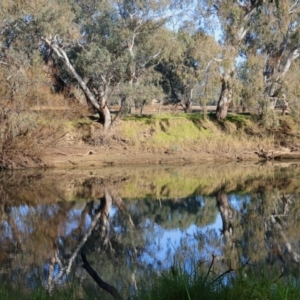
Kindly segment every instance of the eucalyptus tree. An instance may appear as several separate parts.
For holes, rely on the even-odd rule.
[[[0,59],[2,68],[0,74],[4,84],[1,88],[1,95],[12,93],[9,97],[15,99],[21,88],[25,89],[20,100],[28,96],[27,91],[35,88],[31,82],[22,82],[23,77],[28,80],[30,74],[40,72],[32,81],[46,81],[43,66],[44,62],[51,66],[50,70],[51,76],[58,79],[64,84],[70,87],[77,85],[82,89],[86,97],[99,113],[106,130],[110,127],[111,119],[108,104],[110,99],[117,100],[123,99],[135,105],[139,103],[146,103],[155,97],[161,97],[162,91],[158,83],[159,75],[153,68],[153,64],[157,63],[157,59],[164,51],[171,37],[166,34],[168,30],[164,26],[169,19],[172,11],[180,10],[175,2],[171,0],[159,1],[112,1],[74,0],[50,1],[39,0],[33,5],[31,1],[8,1],[0,4],[0,13],[3,20],[1,27],[1,38],[2,46]],[[43,57],[39,57],[42,51]]]
[[[262,8],[262,14],[261,21],[255,24],[255,31],[263,42],[263,44],[257,49],[265,55],[265,63],[263,71],[264,79],[264,94],[268,107],[270,104],[273,109],[274,108],[278,99],[283,100],[285,107],[287,104],[284,94],[288,92],[291,79],[294,77],[291,71],[296,71],[291,68],[295,61],[300,55],[300,46],[299,42],[300,32],[300,5],[299,1],[289,1],[288,0],[278,2],[277,5],[268,5],[264,4]]]
[[[166,38],[164,26],[168,18],[167,12],[173,1],[96,1],[73,1],[72,5],[75,16],[74,21],[80,29],[82,35],[79,40],[73,40],[69,42],[60,35],[50,39],[44,38],[45,46],[53,50],[64,63],[61,72],[70,73],[77,81],[94,107],[98,110],[105,129],[110,127],[111,119],[108,106],[109,100],[116,99],[123,104],[127,101],[135,105],[139,102],[144,103],[161,94],[160,88],[157,82],[157,74],[153,68],[157,58],[164,50],[168,42]],[[67,71],[63,71],[65,66]]]
[[[262,112],[274,108],[278,99],[283,99],[284,105],[288,105],[283,95],[286,89],[287,91],[289,71],[293,63],[299,56],[299,16],[300,5],[298,1],[211,1],[205,2],[211,12],[217,16],[222,33],[221,41],[223,48],[221,67],[222,72],[221,79],[221,91],[217,108],[217,119],[223,119],[226,117],[228,108],[232,103],[233,91],[233,87],[235,80],[237,58],[244,60],[244,64],[248,70],[244,72],[245,86],[243,90],[244,95],[256,95],[249,98],[257,98]],[[258,82],[257,77],[263,82]],[[252,76],[249,84],[248,80]]]
[[[9,0],[0,2],[0,77],[1,81],[0,90],[0,168],[12,168],[28,166],[36,163],[43,154],[41,127],[36,123],[39,117],[37,113],[28,110],[31,106],[48,104],[53,103],[53,94],[50,87],[61,78],[50,75],[47,70],[40,49],[40,37],[46,33],[58,32],[68,38],[81,34],[71,21],[74,16],[68,1],[47,1],[43,0],[31,1],[17,1]]]
[[[163,76],[161,82],[161,84],[164,89],[165,93],[169,95],[169,100],[182,106],[185,112],[189,112],[192,102],[205,104],[204,99],[208,99],[212,95],[214,81],[217,75],[216,63],[218,54],[220,51],[220,47],[213,37],[206,34],[202,31],[188,32],[185,28],[181,28],[178,32],[174,33],[172,44],[162,58],[156,68]]]
[[[220,78],[221,84],[221,89],[216,112],[217,119],[224,119],[227,115],[229,106],[232,104],[233,96],[233,88],[235,79],[236,67],[236,60],[241,53],[245,44],[245,39],[250,31],[253,20],[259,13],[260,9],[263,4],[263,1],[209,1],[210,11],[215,14],[219,23],[222,34],[221,38],[221,42],[223,49],[221,56],[220,65],[221,74]]]
[[[0,61],[1,65],[0,72],[1,79],[2,84],[0,89],[1,97],[4,106],[13,105],[20,109],[37,96],[46,84],[48,80],[43,67],[43,62],[40,55],[39,38],[46,33],[52,34],[58,32],[68,38],[80,35],[80,33],[71,21],[74,17],[68,1],[51,1],[39,0],[34,2],[30,1],[17,1],[9,0],[0,2],[0,17],[2,21],[0,25],[0,42],[1,46],[0,53]]]

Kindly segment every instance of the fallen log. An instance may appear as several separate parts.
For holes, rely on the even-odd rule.
[[[292,152],[288,153],[274,154],[272,158],[275,159],[300,159],[300,152]]]
[[[261,150],[255,152],[259,157],[268,160],[272,160],[291,159],[300,159],[300,152],[292,152],[288,149],[278,150],[272,150],[266,151],[262,149],[259,149]]]

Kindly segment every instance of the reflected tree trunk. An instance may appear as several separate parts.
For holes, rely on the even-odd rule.
[[[92,219],[90,226],[86,232],[81,239],[68,261],[65,267],[63,267],[55,278],[54,281],[56,284],[60,284],[63,277],[68,275],[70,272],[75,259],[77,256],[79,252],[85,244],[87,240],[91,235],[93,231],[96,227],[98,223],[101,218],[102,212],[102,210],[99,210],[94,216]]]
[[[82,266],[89,274],[98,285],[101,288],[110,294],[111,294],[114,299],[119,300],[123,300],[123,298],[114,286],[112,286],[101,279],[101,278],[97,273],[91,266],[87,260],[87,259],[84,253],[82,251],[81,256],[83,261],[83,265]]]
[[[122,198],[119,195],[115,189],[110,189],[112,197],[113,197],[114,202],[120,211],[126,216],[127,220],[129,223],[131,227],[135,228],[135,226],[129,213],[128,213],[125,205]]]
[[[110,189],[112,197],[114,202],[118,208],[126,218],[126,220],[129,224],[131,228],[135,229],[135,226],[132,220],[131,216],[128,212],[125,205],[123,200],[120,195],[119,195],[115,189]],[[131,275],[131,283],[133,286],[135,290],[139,289],[137,287],[136,277],[135,272],[136,274],[136,269],[135,265],[137,261],[137,247],[132,242],[132,248],[131,246],[132,254],[132,258],[134,267]]]
[[[299,264],[300,260],[300,255],[295,251],[294,251],[292,246],[290,242],[286,236],[284,232],[284,230],[282,226],[279,222],[278,217],[271,216],[270,220],[274,232],[274,236],[277,236],[283,243],[285,250],[284,252],[287,253],[288,259],[298,264]],[[278,244],[278,249],[281,250],[281,247]],[[282,251],[280,251],[281,256],[282,254],[283,256]]]
[[[221,232],[224,236],[226,241],[229,241],[231,234],[232,236],[233,226],[232,221],[233,215],[233,211],[228,202],[228,200],[227,196],[224,192],[220,191],[219,191],[217,195],[217,205],[219,209],[221,215],[222,223],[222,228]]]
[[[112,197],[110,192],[108,188],[105,188],[103,203],[103,206],[101,202],[101,215],[100,219],[101,229],[101,234],[104,238],[103,243],[104,247],[105,247],[109,246],[110,250],[114,251],[110,242],[109,233],[109,214],[111,209],[112,203]]]

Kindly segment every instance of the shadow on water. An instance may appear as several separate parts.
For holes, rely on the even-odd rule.
[[[167,167],[116,168],[81,170],[55,170],[8,172],[0,172],[0,281],[16,281],[23,289],[34,288],[40,281],[44,288],[50,291],[56,286],[61,286],[76,277],[81,283],[86,276],[81,266],[80,251],[85,250],[95,268],[100,270],[106,280],[117,287],[123,295],[129,295],[130,291],[140,286],[142,281],[153,273],[171,267],[174,260],[184,263],[187,268],[192,268],[194,261],[208,261],[212,254],[217,255],[215,268],[221,272],[229,263],[233,270],[250,258],[252,262],[276,267],[284,273],[292,272],[300,260],[300,252],[297,231],[300,221],[298,217],[300,211],[299,188],[300,164],[294,163],[277,165],[231,164]]]

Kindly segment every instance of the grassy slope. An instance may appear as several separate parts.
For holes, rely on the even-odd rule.
[[[262,133],[258,125],[253,121],[251,121],[250,116],[243,116],[231,115],[225,121],[219,122],[215,121],[213,117],[209,117],[204,118],[201,114],[177,114],[175,115],[167,114],[163,115],[138,117],[127,117],[118,130],[119,134],[123,134],[133,145],[142,147],[153,150],[158,148],[173,152],[189,149],[216,152],[222,151],[224,152],[233,151],[237,152],[257,148],[258,145],[269,147],[273,146],[274,136],[266,131]]]

